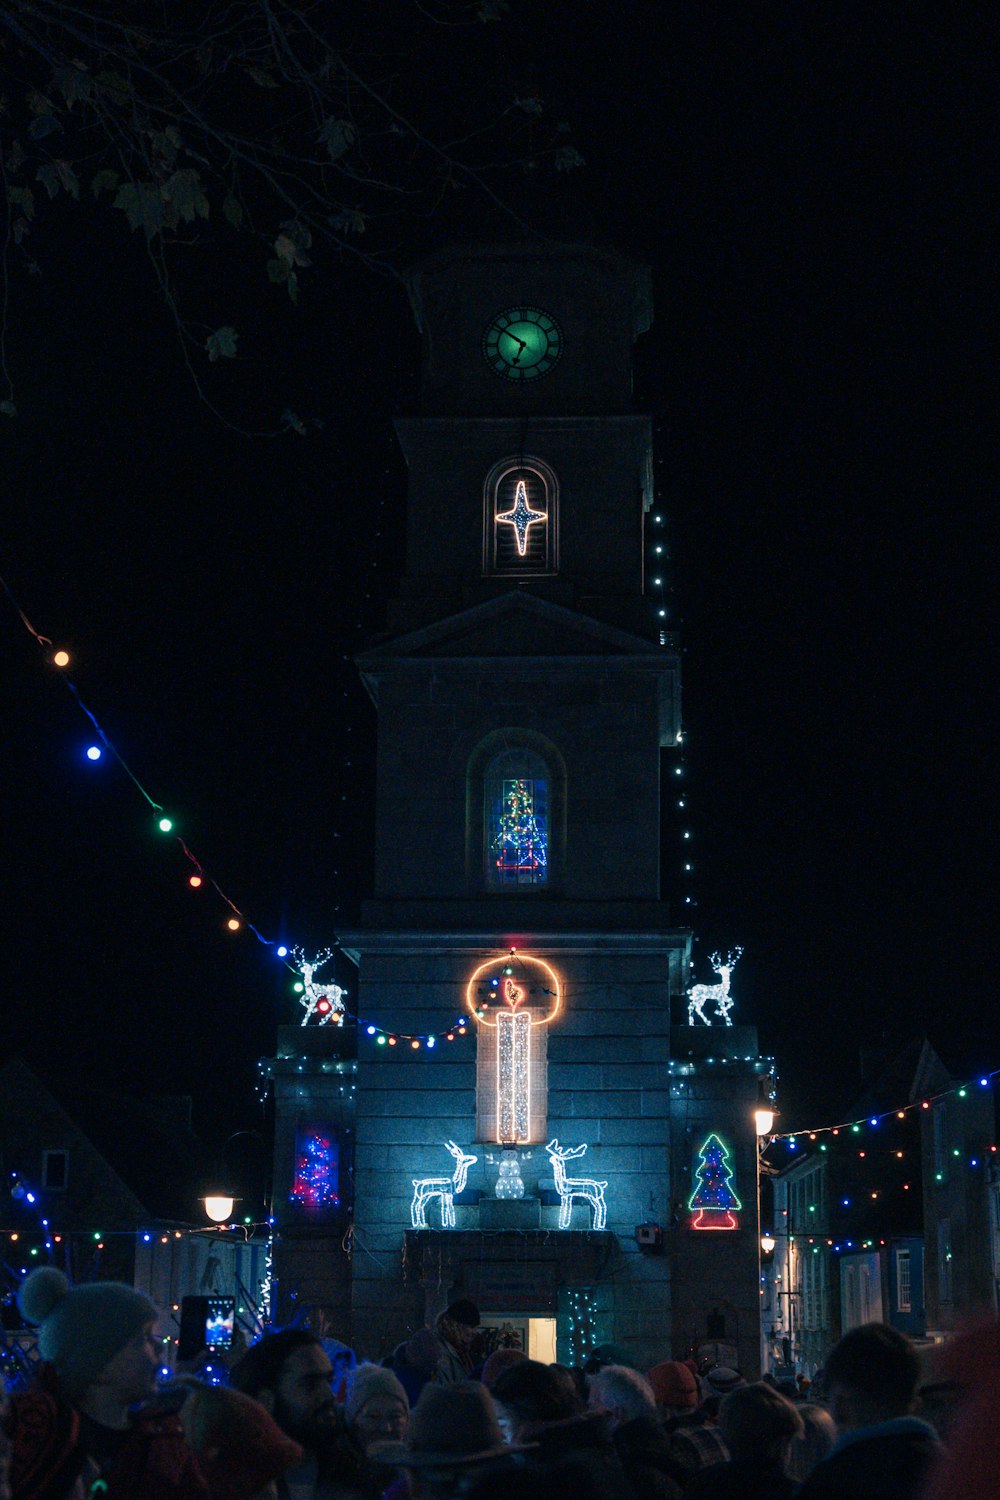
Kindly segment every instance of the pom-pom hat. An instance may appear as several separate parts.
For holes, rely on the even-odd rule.
[[[53,1365],[66,1395],[74,1401],[98,1378],[111,1360],[148,1324],[157,1318],[157,1307],[143,1294],[122,1282],[93,1282],[71,1288],[66,1276],[55,1267],[46,1266],[33,1271],[21,1284],[17,1303],[26,1321],[39,1326],[38,1347],[42,1358]]]

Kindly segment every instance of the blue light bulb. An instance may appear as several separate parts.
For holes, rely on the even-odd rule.
[[[92,745],[87,748],[86,755],[90,761],[95,762],[99,760],[102,755],[102,751],[100,747],[96,745]]]

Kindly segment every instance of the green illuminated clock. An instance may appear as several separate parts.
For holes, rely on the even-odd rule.
[[[486,361],[495,372],[508,379],[523,381],[540,377],[550,370],[562,352],[562,333],[554,319],[538,308],[521,306],[511,309],[497,315],[491,320],[483,336],[482,348]]]

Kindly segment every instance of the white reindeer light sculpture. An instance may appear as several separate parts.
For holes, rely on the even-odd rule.
[[[731,972],[743,951],[742,947],[737,947],[728,954],[724,963],[718,953],[712,953],[709,962],[720,978],[720,983],[712,985],[704,984],[694,985],[688,992],[688,1025],[695,1025],[695,1017],[708,1026],[713,1024],[704,1011],[705,1004],[710,1001],[716,1001],[715,1015],[724,1024],[732,1027],[731,1012],[734,1002],[729,997]]]
[[[343,1001],[347,991],[335,983],[323,983],[313,976],[333,955],[333,949],[327,949],[308,961],[300,949],[294,949],[293,954],[302,976],[302,993],[299,1000],[305,1010],[301,1023],[305,1027],[314,1017],[319,1025],[343,1023],[345,1012]]]
[[[553,1163],[556,1188],[560,1195],[559,1229],[569,1229],[574,1199],[582,1199],[592,1207],[592,1229],[603,1230],[606,1226],[607,1208],[603,1192],[609,1184],[588,1179],[566,1177],[565,1162],[583,1156],[587,1149],[586,1144],[571,1148],[561,1148],[556,1138],[545,1147]]]
[[[441,1177],[421,1179],[412,1179],[414,1191],[411,1203],[411,1226],[415,1229],[427,1229],[426,1207],[432,1198],[440,1198],[441,1226],[445,1229],[455,1227],[454,1195],[463,1191],[466,1185],[470,1167],[478,1161],[478,1156],[466,1154],[454,1141],[446,1141],[445,1146],[455,1159],[456,1165],[451,1178]]]

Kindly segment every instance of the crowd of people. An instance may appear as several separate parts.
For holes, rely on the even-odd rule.
[[[0,1421],[0,1500],[509,1500],[904,1500],[1000,1500],[992,1423],[1000,1407],[1000,1325],[990,1324],[955,1340],[921,1408],[921,1366],[907,1337],[882,1323],[852,1329],[833,1349],[814,1381],[746,1381],[736,1369],[669,1360],[641,1372],[617,1346],[600,1346],[577,1368],[537,1362],[515,1348],[498,1348],[482,1360],[479,1311],[469,1299],[459,1300],[380,1363],[357,1363],[351,1351],[300,1326],[266,1333],[237,1360],[226,1386],[181,1376],[160,1387],[160,1352],[153,1333],[157,1310],[143,1294],[121,1283],[97,1282],[71,1288],[61,1272],[45,1266],[26,1278],[19,1297],[23,1316],[37,1328],[40,1362],[34,1387],[7,1396]]]

